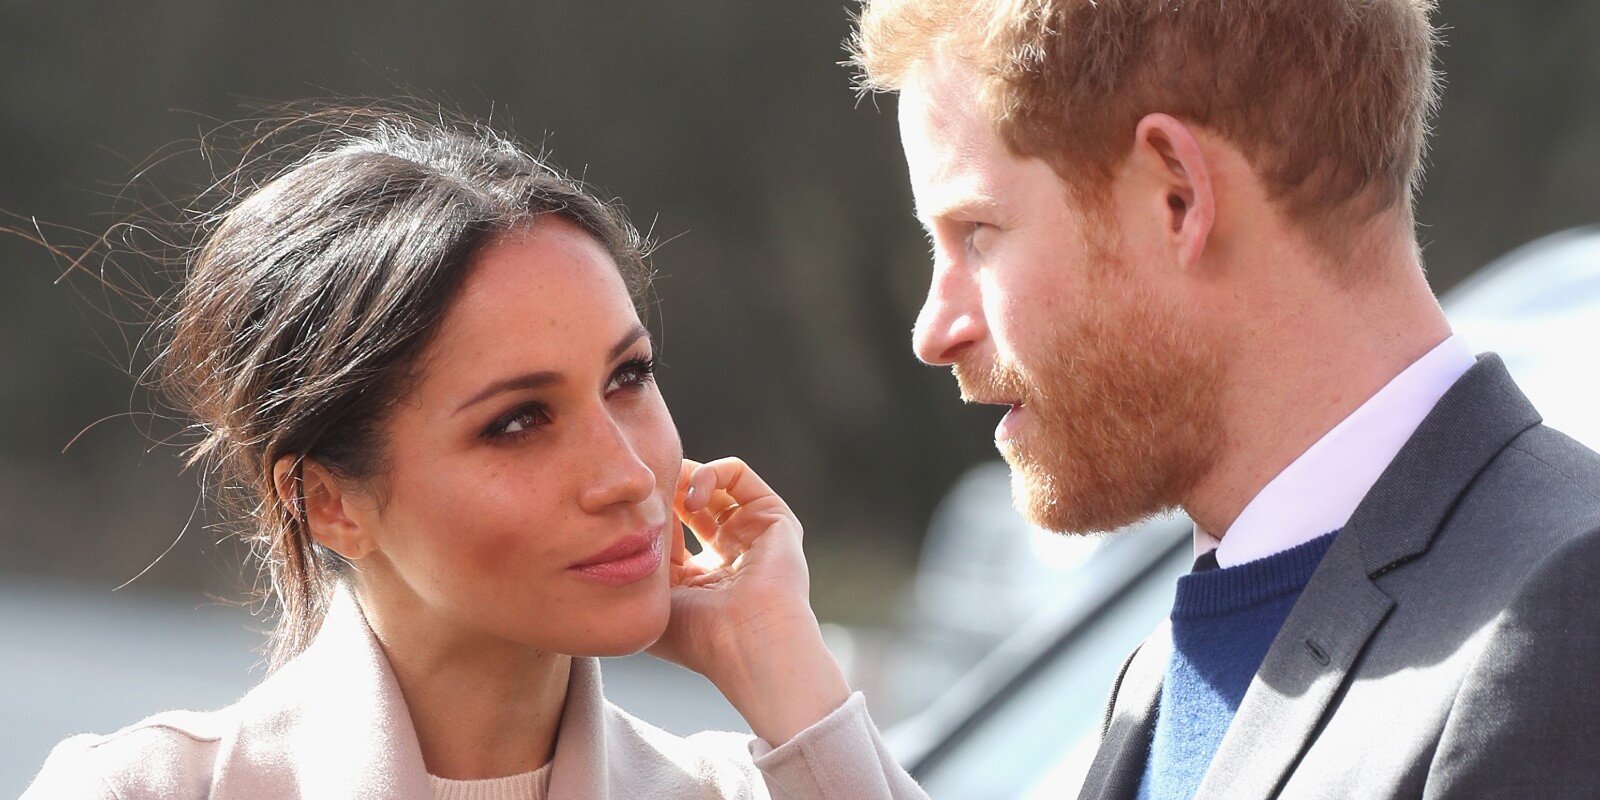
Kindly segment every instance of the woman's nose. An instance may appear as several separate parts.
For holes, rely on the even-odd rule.
[[[970,280],[958,270],[946,265],[936,269],[927,297],[916,322],[913,334],[913,349],[920,360],[932,366],[948,366],[958,361],[965,350],[981,341],[987,334],[981,307]]]
[[[586,513],[599,514],[614,506],[632,506],[648,500],[656,489],[656,476],[639,456],[625,428],[608,416],[588,434],[591,447],[587,448],[587,463],[584,468],[590,475],[580,494],[580,505]]]

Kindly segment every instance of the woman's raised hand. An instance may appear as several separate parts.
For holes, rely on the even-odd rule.
[[[718,687],[762,739],[777,747],[843,704],[850,692],[841,671],[824,644],[809,602],[809,577],[802,546],[803,528],[787,505],[743,460],[727,458],[701,464],[685,459],[674,506],[679,517],[704,549],[692,557],[687,549],[684,529],[680,525],[672,547],[672,609],[667,632],[649,652],[704,674]]]

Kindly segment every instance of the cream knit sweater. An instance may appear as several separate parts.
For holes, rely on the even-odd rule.
[[[548,764],[534,771],[501,778],[470,780],[456,780],[429,775],[434,800],[546,800],[552,764]]]

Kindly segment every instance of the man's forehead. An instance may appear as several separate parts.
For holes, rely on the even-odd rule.
[[[925,61],[910,71],[901,93],[899,113],[901,132],[919,218],[925,220],[944,215],[956,209],[993,204],[1001,188],[997,167],[1003,166],[1004,147],[978,107],[974,80],[964,68]]]
[[[919,138],[944,140],[976,138],[984,126],[977,100],[978,83],[969,68],[940,59],[924,59],[908,70],[900,92],[899,120],[903,133],[911,133]]]

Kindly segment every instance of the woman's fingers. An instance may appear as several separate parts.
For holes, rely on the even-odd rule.
[[[693,476],[695,509],[708,511],[721,533],[732,532],[739,540],[739,547],[748,547],[751,541],[781,519],[793,522],[796,535],[801,533],[798,523],[789,507],[756,472],[740,459],[729,457],[698,465]],[[711,492],[706,492],[708,476],[713,479]]]
[[[727,534],[726,530],[716,521],[721,506],[713,505],[697,511],[689,512],[679,508],[679,518],[693,534],[702,546],[702,552],[707,551],[725,561],[734,558],[739,552],[738,537]],[[705,559],[699,559],[698,563],[703,563]]]
[[[687,535],[681,522],[673,526],[673,533],[670,545],[670,557],[673,567],[681,567],[691,556],[686,546]]]
[[[688,522],[706,509],[716,490],[715,482],[716,474],[699,463],[689,459],[683,459],[674,505],[678,516]],[[692,525],[697,535],[709,535],[712,531],[702,527]]]
[[[683,507],[688,511],[695,512],[705,508],[716,490],[717,475],[715,471],[702,464],[685,460],[684,471],[686,476],[684,480],[685,490],[682,496]]]
[[[709,572],[716,569],[737,554],[728,554],[726,558],[714,544],[717,532],[712,520],[715,512],[690,512],[686,510],[686,495],[700,463],[684,458],[673,503],[678,522],[673,537],[671,574],[674,585],[695,585]],[[703,555],[696,556],[687,549],[687,540],[692,535],[699,544]],[[708,473],[699,478],[704,481],[715,476]]]
[[[797,541],[801,535],[800,526],[788,507],[753,469],[739,458],[724,458],[702,464],[684,459],[675,506],[678,516],[707,551],[685,562],[693,572],[705,573],[732,562],[769,531],[779,528],[792,531]]]
[[[676,504],[679,517],[692,530],[699,541],[725,560],[735,557],[742,548],[739,536],[724,536],[727,531],[725,526],[739,506],[720,484],[722,476],[714,467],[685,459],[680,480],[680,490]]]
[[[704,479],[700,477],[702,473],[709,472],[713,475],[712,482],[715,488],[726,492],[734,502],[745,505],[768,499],[781,503],[782,501],[757,473],[739,458],[731,457],[712,461],[698,466],[695,471],[695,487],[699,487]]]

